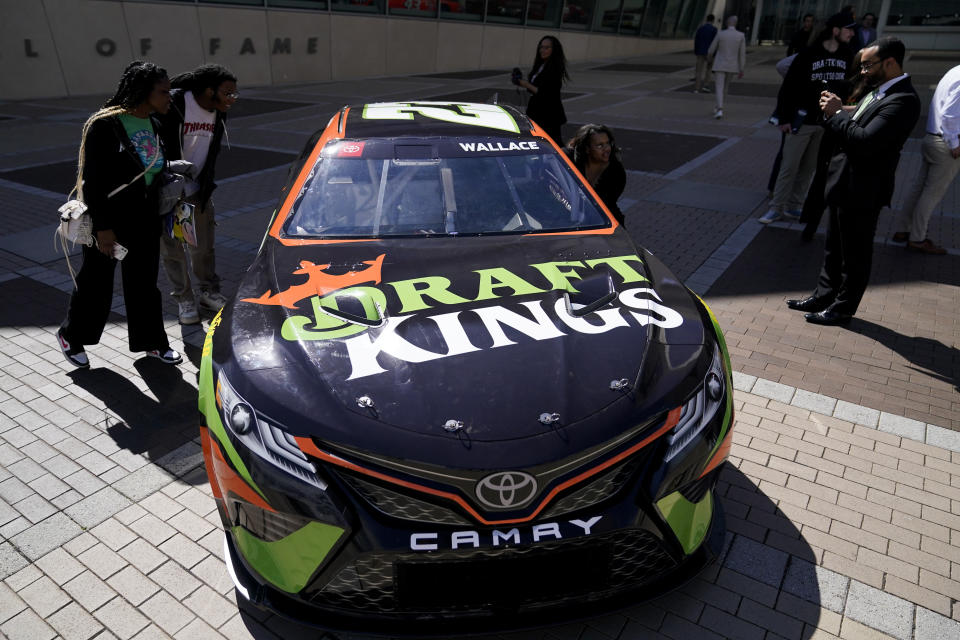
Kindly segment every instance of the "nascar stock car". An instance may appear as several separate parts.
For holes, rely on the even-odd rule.
[[[509,106],[470,103],[396,102],[345,107],[311,138],[293,166],[257,256],[231,302],[213,319],[203,346],[199,390],[202,445],[209,479],[225,531],[225,559],[239,593],[256,606],[329,628],[444,629],[469,621],[471,630],[589,613],[663,593],[693,575],[717,555],[724,535],[723,516],[713,490],[731,441],[733,406],[729,359],[720,329],[709,308],[651,254],[633,244],[577,170],[537,125]]]

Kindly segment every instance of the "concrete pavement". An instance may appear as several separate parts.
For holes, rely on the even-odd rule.
[[[737,421],[731,458],[718,488],[730,528],[723,558],[678,592],[620,613],[556,627],[505,634],[502,638],[596,639],[619,638],[960,638],[960,327],[955,314],[960,305],[960,192],[955,184],[931,223],[931,237],[951,249],[945,257],[916,256],[889,242],[892,213],[882,213],[872,283],[858,317],[847,329],[811,327],[783,306],[784,298],[811,290],[822,253],[822,237],[801,245],[797,225],[755,223],[766,207],[766,179],[779,136],[766,122],[778,81],[771,63],[781,50],[751,50],[745,81],[734,86],[722,120],[712,120],[712,96],[691,94],[688,55],[575,65],[565,104],[571,123],[602,122],[615,128],[629,174],[621,205],[631,234],[662,259],[712,306],[725,330],[735,370]],[[238,606],[222,557],[222,534],[202,466],[196,423],[196,370],[204,329],[178,325],[173,302],[167,302],[168,335],[190,360],[177,369],[128,353],[120,288],[103,343],[88,349],[93,369],[78,373],[65,362],[54,339],[72,285],[63,262],[51,250],[55,211],[70,188],[80,125],[98,98],[0,103],[0,195],[7,211],[0,229],[0,378],[0,634],[9,638],[313,638],[321,634]],[[268,89],[242,88],[219,169],[217,261],[230,294],[259,245],[289,160],[342,103],[401,98],[518,99],[503,73],[384,78]],[[959,61],[917,59],[906,65],[927,97],[939,74]],[[894,208],[919,161],[916,137],[904,149]]]

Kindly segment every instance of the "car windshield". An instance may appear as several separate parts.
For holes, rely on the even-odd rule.
[[[381,151],[369,141],[352,145],[363,153],[358,158],[324,152],[309,175],[283,228],[289,237],[372,237],[473,235],[570,231],[610,226],[609,218],[602,212],[561,157],[551,150],[545,153],[533,143],[529,143],[536,152],[516,152],[517,142],[512,145],[512,153],[497,154],[491,150],[511,149],[503,144],[489,143],[470,156],[446,157],[436,149],[448,145],[380,145]],[[458,153],[471,148],[468,142],[455,147]]]

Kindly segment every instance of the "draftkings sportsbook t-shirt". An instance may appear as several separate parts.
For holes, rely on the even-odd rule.
[[[156,175],[162,173],[164,166],[164,156],[161,149],[149,118],[141,118],[127,114],[120,114],[119,118],[144,167],[150,167],[144,176],[145,182],[149,186]]]

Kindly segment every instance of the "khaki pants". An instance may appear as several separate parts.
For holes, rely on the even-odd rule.
[[[696,55],[695,83],[695,89],[699,92],[708,81],[707,76],[709,68],[709,61],[707,56]]]
[[[824,131],[820,126],[803,124],[796,134],[787,134],[784,140],[781,166],[777,177],[770,208],[781,212],[785,210],[794,211],[802,210],[804,201],[815,173],[819,148]]]
[[[929,220],[933,211],[938,205],[960,169],[960,159],[953,158],[947,145],[940,136],[927,133],[922,141],[922,160],[919,173],[913,182],[911,190],[906,199],[904,208],[900,212],[897,225],[898,231],[909,231],[911,242],[921,242],[926,239]]]
[[[178,301],[194,301],[194,295],[190,277],[191,265],[194,278],[194,283],[199,290],[219,292],[220,280],[215,271],[214,236],[215,223],[213,203],[210,199],[204,209],[197,208],[194,214],[197,243],[195,247],[165,235],[161,236],[160,251],[165,271],[172,286],[171,294]]]

